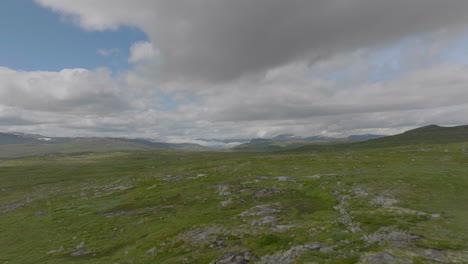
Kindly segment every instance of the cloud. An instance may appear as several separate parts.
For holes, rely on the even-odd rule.
[[[113,79],[110,72],[105,69],[99,69],[95,71],[91,71],[83,69],[65,69],[59,72],[47,72],[43,71],[27,72],[16,71],[0,66],[0,105],[18,107],[29,110],[55,112],[63,112],[89,114],[103,114],[129,108],[132,104],[124,100],[123,92],[120,88],[117,80]]]
[[[102,48],[97,50],[97,53],[102,56],[110,56],[116,54],[117,54],[121,51],[120,50],[116,48],[108,49],[107,49]]]
[[[53,135],[146,137],[161,141],[180,142],[186,141],[203,143],[199,138],[236,138],[271,137],[285,132],[308,136],[320,134],[334,136],[364,133],[392,134],[426,124],[454,125],[466,123],[468,114],[467,62],[445,60],[444,55],[456,39],[467,32],[459,31],[467,22],[468,0],[293,0],[289,1],[277,0],[182,0],[178,1],[160,0],[35,0],[43,6],[49,7],[86,30],[114,30],[123,25],[137,26],[148,34],[149,41],[135,43],[130,48],[129,62],[134,67],[127,72],[113,73],[105,69],[66,69],[56,72],[37,71],[23,72],[0,67],[0,128]],[[115,54],[113,49],[97,51],[102,56]]]
[[[130,49],[130,56],[128,60],[131,63],[135,63],[154,60],[153,59],[158,56],[158,52],[153,49],[153,45],[149,42],[137,42],[132,45]]]
[[[301,64],[272,70],[273,74],[267,74],[268,78],[255,82],[239,82],[230,84],[223,88],[222,91],[206,97],[205,107],[209,107],[209,114],[214,121],[231,121],[235,122],[271,120],[294,120],[318,117],[351,114],[358,114],[399,111],[418,110],[466,104],[468,77],[464,73],[468,70],[468,66],[440,65],[404,74],[393,80],[364,83],[352,88],[341,85],[337,82],[324,79],[308,79],[307,65]]]
[[[101,0],[97,2],[93,0],[35,0],[40,4],[59,12],[84,28],[90,30],[115,29],[121,25],[136,26],[144,30],[158,47],[164,60],[164,73],[168,79],[194,79],[212,82],[223,82],[233,80],[245,75],[260,73],[299,60],[315,62],[336,54],[349,52],[361,47],[370,47],[392,43],[409,36],[419,35],[439,30],[460,27],[468,22],[468,1],[464,0],[331,0],[256,0],[203,0],[199,1],[187,0],[174,1],[164,0]]]

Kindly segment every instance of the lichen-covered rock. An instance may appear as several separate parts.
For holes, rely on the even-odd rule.
[[[280,212],[281,210],[275,208],[277,208],[283,206],[279,203],[276,203],[274,204],[259,205],[254,207],[253,207],[247,211],[242,212],[239,216],[241,217],[258,216],[265,216]]]
[[[79,250],[77,251],[76,251],[70,254],[70,256],[79,256],[89,254],[92,252],[88,250]]]
[[[253,195],[257,198],[264,197],[270,197],[276,194],[282,193],[281,192],[281,191],[274,189],[261,189],[256,191],[255,191]]]
[[[448,260],[442,252],[442,251],[434,249],[422,248],[417,250],[417,253],[423,257],[427,259],[436,261],[439,262],[446,263],[450,262]]]
[[[256,258],[255,254],[249,251],[245,252],[235,253],[229,253],[224,255],[214,263],[218,264],[245,264]]]
[[[253,225],[272,225],[276,223],[277,222],[277,218],[273,216],[266,216],[260,219],[256,219],[252,220],[250,224]]]

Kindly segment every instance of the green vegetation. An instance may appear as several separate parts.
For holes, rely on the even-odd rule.
[[[468,201],[468,140],[461,140],[456,143],[416,144],[382,147],[360,147],[317,152],[258,153],[248,152],[181,152],[169,150],[134,151],[113,151],[88,153],[55,154],[0,161],[0,263],[217,263],[226,263],[233,255],[252,263],[382,263],[385,259],[400,263],[468,263],[468,257]]]
[[[264,152],[275,152],[285,150],[292,150],[300,147],[314,145],[328,145],[346,143],[352,142],[345,139],[330,139],[328,140],[301,141],[273,141],[261,142],[245,143],[240,145],[233,148],[233,150],[241,151]]]
[[[435,125],[431,125],[429,126],[423,127],[408,131],[398,135],[390,136],[348,144],[339,144],[327,146],[318,146],[310,145],[294,149],[295,152],[304,151],[326,151],[350,149],[381,148],[414,145],[439,144],[445,144],[459,142],[468,142],[468,125],[452,127],[442,127]]]
[[[0,159],[5,159],[47,154],[62,153],[90,152],[120,150],[143,150],[166,149],[170,149],[184,151],[205,151],[210,149],[200,145],[187,143],[177,144],[152,142],[144,140],[116,138],[70,138],[66,140],[59,138],[51,142],[41,142],[37,140],[32,143],[24,143],[23,141],[14,141],[16,144],[0,144]],[[24,139],[24,141],[28,142],[29,138]]]

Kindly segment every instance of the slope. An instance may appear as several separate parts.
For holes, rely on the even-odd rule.
[[[70,141],[61,143],[37,144],[39,143],[21,144],[14,144],[0,145],[0,159],[14,158],[38,155],[44,154],[61,153],[86,152],[106,151],[117,150],[143,150],[166,149],[186,151],[206,151],[208,148],[195,144],[182,143],[180,144],[164,143],[152,142],[144,140],[115,138],[77,138]]]
[[[443,127],[435,125],[431,125],[422,127],[407,131],[401,134],[364,141],[347,144],[341,144],[325,146],[309,145],[286,151],[298,152],[307,151],[328,151],[348,149],[378,148],[389,147],[393,147],[413,145],[434,144],[445,144],[463,142],[468,142],[468,125],[457,126],[453,127]]]

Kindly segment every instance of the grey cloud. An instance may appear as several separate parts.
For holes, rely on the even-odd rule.
[[[125,110],[131,107],[131,103],[125,100],[119,87],[116,80],[112,79],[109,72],[105,70],[90,71],[82,69],[66,69],[59,72],[22,72],[0,67],[0,104],[7,106],[39,111],[76,113],[87,114],[102,114]]]
[[[468,22],[468,1],[464,0],[291,0],[203,0],[199,1],[187,0],[149,0],[129,1],[102,0],[97,3],[93,0],[66,1],[60,0],[35,0],[39,3],[64,13],[78,16],[79,23],[86,28],[102,30],[124,24],[136,25],[146,31],[161,52],[161,56],[164,61],[163,70],[169,78],[179,78],[198,79],[206,81],[229,81],[241,76],[261,72],[297,60],[307,60],[314,62],[337,53],[348,52],[358,48],[390,43],[406,37],[463,25]]]
[[[10,131],[20,127],[21,131],[53,135],[143,137],[176,142],[199,138],[247,138],[276,135],[289,132],[304,136],[317,134],[336,135],[344,132],[390,134],[421,125],[432,123],[451,125],[466,123],[468,90],[467,67],[458,65],[441,65],[438,57],[431,58],[421,50],[421,44],[414,45],[417,56],[408,61],[398,59],[404,73],[379,82],[367,83],[373,67],[366,52],[375,52],[374,47],[390,44],[408,36],[415,36],[447,28],[454,31],[467,22],[468,1],[462,0],[177,0],[36,0],[36,2],[60,12],[88,30],[116,29],[120,24],[137,26],[149,34],[153,51],[160,51],[153,61],[135,64],[134,70],[115,77],[105,71],[92,71],[77,69],[54,72],[17,72],[0,67],[0,115]],[[169,109],[160,106],[166,101],[158,96],[159,91],[171,97],[175,105]],[[346,71],[346,78],[340,82],[327,79],[335,71]],[[11,109],[2,115],[2,107]],[[30,119],[38,123],[28,124]],[[14,116],[13,111],[22,112]]]
[[[402,111],[425,109],[465,104],[468,97],[468,78],[466,74],[468,66],[439,65],[433,67],[408,73],[392,80],[361,85],[351,88],[321,81],[313,80],[306,80],[305,75],[301,78],[296,76],[280,83],[278,81],[249,83],[247,87],[242,87],[243,83],[237,83],[241,88],[233,86],[226,86],[224,94],[211,97],[207,99],[206,105],[211,106],[210,117],[215,121],[235,121],[286,120],[335,115],[381,112]],[[298,82],[296,78],[303,81]]]

